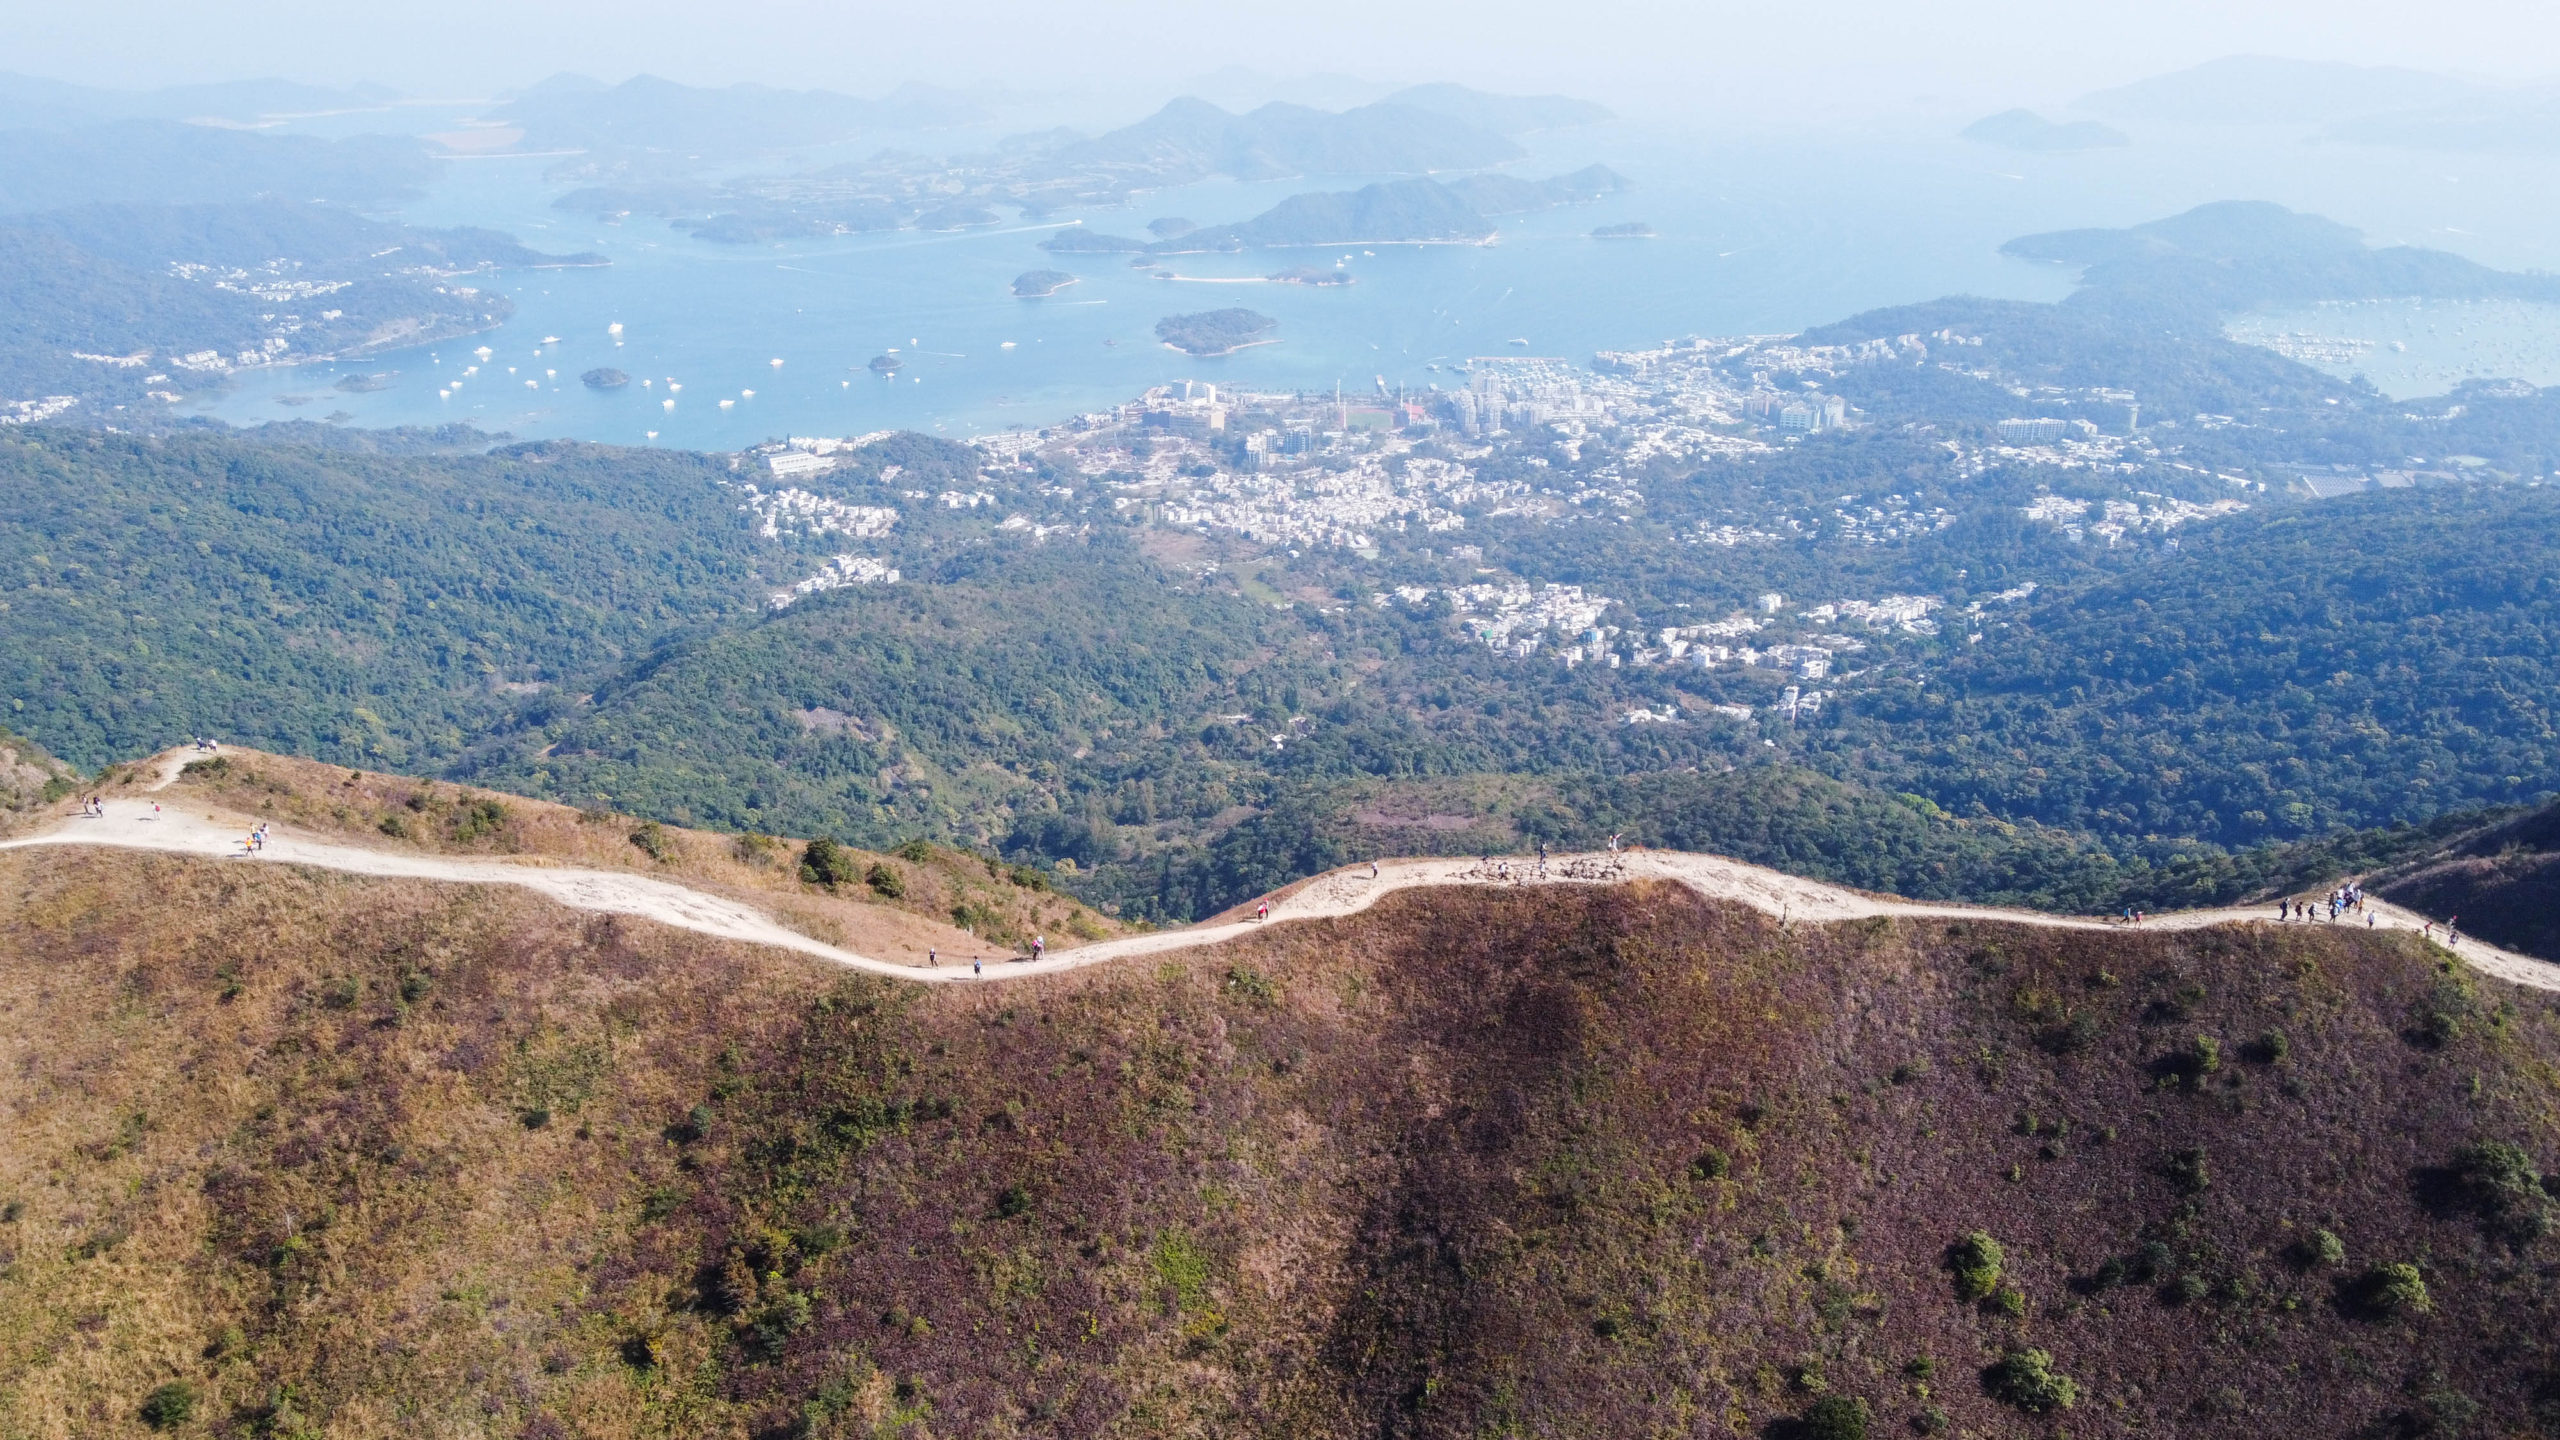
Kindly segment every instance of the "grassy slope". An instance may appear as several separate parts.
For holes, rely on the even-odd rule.
[[[2503,946],[2547,959],[2560,960],[2560,805],[2553,805],[2477,829],[2428,855],[2399,866],[2375,882],[2376,893],[2430,915],[2459,918],[2463,929]]]
[[[54,801],[71,792],[78,778],[75,772],[32,741],[0,725],[0,835],[25,826]]]
[[[376,848],[444,854],[540,857],[588,868],[632,871],[746,899],[804,933],[885,959],[921,961],[930,945],[956,958],[1049,933],[1062,946],[1123,932],[1125,926],[1051,889],[1045,874],[939,846],[914,847],[895,855],[847,849],[854,878],[831,887],[809,884],[799,873],[804,841],[703,832],[463,786],[355,770],[235,748],[183,768],[172,794],[244,817],[286,821],[305,834]],[[894,878],[886,888],[866,883],[875,868]]]
[[[0,1236],[0,1430],[35,1435],[135,1433],[141,1396],[175,1377],[200,1387],[205,1417],[329,1435],[1746,1434],[1804,1409],[1819,1386],[1861,1397],[1895,1427],[1936,1407],[1977,1436],[2045,1430],[1985,1395],[1977,1372],[2012,1345],[2042,1346],[2083,1386],[2070,1433],[2357,1433],[2397,1416],[2465,1410],[2499,1431],[2521,1427],[2554,1362],[2544,1254],[2501,1238],[2441,1172],[2461,1143],[2485,1136],[2551,1155],[2560,1019],[2549,999],[2446,973],[2406,939],[2303,930],[2139,935],[1880,923],[1793,932],[1673,890],[1402,895],[1363,918],[1281,929],[1231,949],[1011,986],[929,993],[486,891],[89,852],[0,855],[0,1060],[16,1079],[0,1144],[0,1196],[25,1206]],[[1941,1256],[1976,1226],[2004,1241],[2020,1314],[1958,1301]],[[2404,1259],[2423,1268],[2435,1311],[2385,1320],[2355,1303],[2349,1276]],[[2093,1290],[2101,1264],[2160,1244],[2152,1280]],[[2289,1251],[2316,1225],[2345,1237],[2345,1264],[2304,1267]],[[2202,1033],[2228,1042],[2201,1084],[2165,1083]],[[2285,1058],[2245,1058],[2241,1041],[2279,1027]],[[2174,1157],[2199,1148],[2209,1186],[2180,1186]]]

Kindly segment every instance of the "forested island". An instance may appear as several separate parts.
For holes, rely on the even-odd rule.
[[[1016,277],[1011,286],[1012,294],[1020,298],[1045,298],[1079,282],[1078,277],[1066,272],[1049,269],[1039,269],[1026,272]]]
[[[627,372],[612,367],[598,367],[584,371],[580,377],[582,383],[592,389],[603,390],[619,389],[628,385],[631,378]]]
[[[1246,308],[1234,307],[1162,318],[1155,327],[1156,336],[1169,347],[1196,357],[1206,358],[1226,355],[1254,345],[1271,343],[1266,337],[1277,325],[1277,320]]]

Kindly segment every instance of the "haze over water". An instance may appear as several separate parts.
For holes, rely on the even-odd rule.
[[[452,161],[443,182],[400,213],[412,223],[504,228],[540,251],[605,253],[607,269],[505,272],[490,281],[518,305],[511,322],[485,335],[365,361],[254,372],[205,412],[239,424],[336,414],[364,426],[465,422],[518,436],[727,448],[772,437],[909,427],[957,435],[1048,424],[1184,377],[1250,388],[1371,391],[1377,379],[1413,387],[1464,383],[1450,368],[1480,354],[1589,355],[1681,336],[1790,332],[1871,308],[1957,292],[2048,301],[2068,293],[2068,273],[1999,257],[2002,240],[2041,229],[2137,223],[2218,198],[2270,199],[2358,225],[2376,242],[2428,244],[2507,268],[2560,268],[2560,161],[2309,145],[2287,137],[2236,147],[2227,135],[2142,134],[2129,149],[2020,155],[1929,133],[1828,142],[1647,132],[1623,123],[1533,136],[1525,177],[1605,162],[1632,183],[1600,204],[1501,219],[1499,245],[1289,250],[1167,258],[1165,268],[1208,282],[1344,261],[1350,287],[1165,282],[1112,255],[1051,256],[1036,246],[1048,228],[1012,224],[957,234],[901,232],[739,247],[704,242],[644,214],[610,225],[551,208],[550,158]],[[1247,218],[1293,192],[1356,187],[1362,176],[1250,184],[1216,181],[1155,193],[1133,207],[1074,215],[1096,230],[1135,235],[1157,215],[1211,224]],[[1277,342],[1214,360],[1167,351],[1151,333],[1160,316],[1232,305],[1277,317]],[[1040,302],[1013,298],[1010,280],[1040,267],[1068,270],[1082,282]],[[353,394],[332,388],[341,374],[396,372],[387,390]],[[1597,242],[1594,226],[1646,220],[1657,239]],[[630,373],[627,389],[590,392],[576,377],[598,365]],[[449,400],[437,396],[485,344],[494,356]],[[905,366],[894,381],[871,374],[865,362],[894,347]]]

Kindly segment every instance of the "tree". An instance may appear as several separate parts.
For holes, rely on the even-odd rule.
[[[803,849],[799,870],[804,882],[831,888],[857,879],[858,871],[854,856],[831,837],[821,836],[809,841]]]
[[[139,1410],[139,1417],[153,1430],[169,1430],[184,1424],[194,1416],[198,1402],[197,1393],[192,1385],[182,1380],[168,1382],[154,1389],[144,1400]]]
[[[1984,1387],[1993,1397],[2033,1414],[2072,1407],[2078,1398],[2076,1381],[2054,1369],[2050,1353],[2040,1349],[2013,1350],[1984,1372]]]
[[[1990,1296],[1998,1286],[2005,1261],[2004,1248],[1985,1231],[1977,1230],[1965,1236],[1949,1248],[1947,1263],[1954,1273],[1956,1293],[1961,1300],[1976,1301]]]
[[[1797,1431],[1803,1440],[1867,1440],[1871,1417],[1870,1408],[1864,1401],[1833,1393],[1817,1399],[1803,1414]]]

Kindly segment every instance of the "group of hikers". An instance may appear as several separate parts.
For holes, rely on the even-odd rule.
[[[2369,930],[2378,926],[2378,914],[2367,905],[2367,895],[2360,883],[2350,881],[2340,885],[2319,900],[2299,900],[2289,897],[2278,899],[2278,921],[2310,921],[2321,918],[2324,910],[2326,922],[2332,923],[2361,913]],[[2458,949],[2460,942],[2457,913],[2441,923],[2443,944]],[[2422,936],[2430,941],[2437,940],[2438,922],[2426,921],[2422,923]]]
[[[2327,921],[2334,923],[2344,915],[2362,913],[2369,928],[2373,928],[2377,920],[2376,914],[2365,907],[2365,893],[2360,884],[2351,881],[2334,888],[2325,898]],[[2301,901],[2286,897],[2278,901],[2278,919],[2308,921],[2314,918],[2323,902]]]
[[[240,843],[244,853],[251,854],[262,853],[271,827],[271,822],[260,822]]]

